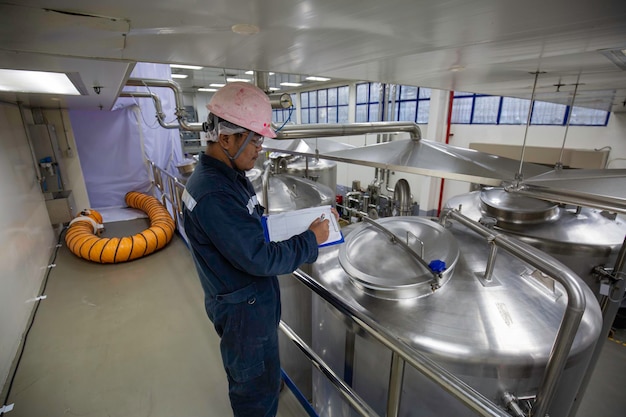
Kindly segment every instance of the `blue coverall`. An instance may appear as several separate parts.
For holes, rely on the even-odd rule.
[[[314,262],[319,254],[315,234],[310,229],[283,242],[265,242],[261,219],[264,208],[259,204],[253,187],[243,171],[235,170],[223,162],[202,153],[198,165],[188,180],[183,195],[184,208],[183,215],[184,229],[190,244],[193,257],[205,295],[205,307],[208,315],[221,339],[220,346],[223,363],[229,382],[229,396],[235,417],[273,417],[277,412],[280,381],[280,367],[278,347],[278,326],[281,311],[279,287],[276,275],[290,273],[304,263]]]

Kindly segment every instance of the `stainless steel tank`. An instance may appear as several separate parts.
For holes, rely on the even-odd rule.
[[[318,260],[312,265],[312,277],[347,304],[392,332],[396,337],[444,367],[500,406],[505,391],[519,397],[536,395],[567,303],[567,296],[559,283],[538,273],[532,267],[503,251],[498,252],[490,285],[482,279],[490,249],[485,240],[457,223],[447,228],[425,217],[390,217],[376,221],[397,235],[395,241],[368,222],[354,224],[344,229],[345,244],[320,249]],[[313,349],[381,415],[385,415],[391,353],[372,338],[360,332],[324,301],[317,297],[313,298]],[[601,325],[601,310],[588,287],[581,285],[587,300],[587,305],[549,413],[551,417],[567,416],[597,339]],[[411,367],[406,366],[399,415],[415,417],[466,416],[475,415],[454,398]],[[313,405],[320,416],[355,416],[322,375],[314,374]],[[414,257],[417,252],[425,262],[444,261],[447,268],[439,281]],[[403,249],[397,240],[407,244],[412,250]]]
[[[270,183],[267,189],[268,203],[264,201],[263,182],[264,169],[254,168],[246,173],[253,185],[260,203],[269,210],[265,214],[276,214],[301,209],[326,205],[334,205],[335,199],[335,193],[326,185],[307,179],[285,174],[271,174],[264,179]],[[278,276],[280,286],[282,310],[282,320],[290,327],[307,343],[311,344],[312,302],[312,296],[310,291],[291,274]],[[311,365],[298,348],[280,333],[279,338],[279,345],[282,368],[306,398],[310,399],[312,395],[312,384]],[[309,265],[303,265],[301,269],[310,274]]]
[[[511,235],[551,255],[566,265],[582,278],[595,294],[599,296],[600,282],[592,273],[593,268],[597,266],[612,267],[626,235],[626,223],[620,218],[597,209],[583,208],[566,208],[554,203],[509,193],[500,188],[487,188],[480,191],[476,191],[453,197],[445,203],[446,208],[461,208],[461,212],[466,216],[476,221],[493,219],[495,229]]]
[[[263,206],[269,209],[269,214],[275,214],[305,208],[334,204],[335,198],[334,192],[328,187],[322,184],[307,179],[285,174],[269,174],[268,195],[268,200],[267,205],[264,200],[263,185],[263,170],[254,168],[246,173],[254,187],[260,202]]]
[[[333,194],[336,194],[337,181],[337,163],[333,161],[301,156],[289,158],[285,170],[286,174],[309,179],[317,183],[328,186],[332,190]]]

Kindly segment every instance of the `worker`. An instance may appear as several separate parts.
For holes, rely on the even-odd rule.
[[[253,168],[265,137],[275,138],[276,134],[271,125],[272,109],[267,95],[256,86],[240,82],[228,84],[216,92],[207,106],[209,112],[206,150],[200,156],[198,165],[188,180],[183,195],[184,208],[183,213],[184,228],[205,295],[205,309],[220,338],[220,350],[229,385],[229,398],[235,417],[271,417],[276,415],[281,381],[278,341],[278,326],[281,312],[279,286],[277,275],[291,273],[304,263],[314,262],[318,255],[318,245],[329,237],[329,220],[316,219],[306,231],[282,242],[266,242],[261,220],[264,208],[260,205],[252,185],[245,175],[245,171]]]

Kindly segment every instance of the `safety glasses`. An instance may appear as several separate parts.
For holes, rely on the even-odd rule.
[[[239,135],[244,136],[246,136],[251,133],[253,134],[252,138],[250,139],[248,143],[249,143],[256,147],[261,147],[263,143],[265,138],[257,133],[255,132],[247,131],[245,132],[239,133]]]

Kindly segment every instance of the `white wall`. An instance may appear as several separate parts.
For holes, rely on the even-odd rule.
[[[8,375],[34,305],[30,300],[38,295],[57,238],[50,223],[42,192],[37,180],[29,146],[18,107],[14,105],[0,103],[0,193],[2,200],[0,208],[0,381],[3,387]]]

